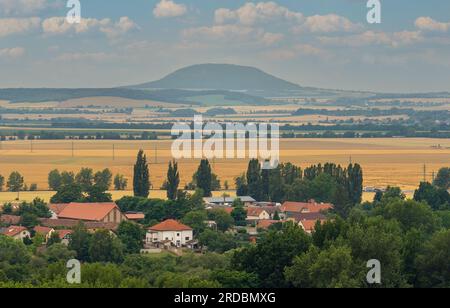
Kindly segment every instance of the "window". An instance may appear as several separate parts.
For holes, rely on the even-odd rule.
[[[188,241],[190,240],[190,237],[186,237],[185,240]]]
[[[180,236],[180,233],[177,233],[177,236]]]

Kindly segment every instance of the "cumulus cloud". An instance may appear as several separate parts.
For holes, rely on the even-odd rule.
[[[42,29],[45,34],[52,35],[68,34],[72,33],[79,34],[93,32],[99,32],[103,33],[109,37],[113,38],[138,28],[137,24],[128,17],[121,17],[119,21],[114,23],[111,19],[107,18],[103,19],[87,18],[82,18],[80,23],[71,24],[63,17],[53,17],[44,20],[42,23]]]
[[[327,15],[316,15],[307,17],[303,24],[294,28],[294,32],[301,32],[305,31],[315,33],[321,33],[344,32],[357,32],[363,30],[363,26],[352,22],[348,19],[344,17],[334,14]]]
[[[227,24],[225,25],[216,25],[209,27],[201,27],[185,29],[182,33],[182,37],[186,40],[190,40],[194,39],[198,40],[217,41],[221,43],[233,42],[248,43],[246,42],[261,44],[268,46],[273,45],[284,39],[284,35],[280,33],[275,33],[267,32],[262,29],[243,25],[233,24]]]
[[[153,15],[157,18],[162,18],[177,17],[185,15],[187,11],[187,7],[183,4],[178,4],[171,0],[161,0],[156,6],[153,11]]]
[[[39,12],[52,7],[56,7],[61,5],[63,3],[59,0],[0,0],[0,15],[13,16],[28,16]]]
[[[40,29],[40,18],[36,17],[31,18],[6,18],[0,19],[0,37],[4,37],[16,34],[22,34],[31,32]]]
[[[428,31],[446,32],[450,30],[450,22],[444,23],[446,22],[439,22],[429,17],[420,17],[415,21],[415,25],[419,30]]]
[[[21,47],[13,47],[15,48],[10,48],[0,49],[0,58],[5,58],[9,59],[14,58],[18,58],[22,57],[25,53],[25,49]]]
[[[244,25],[254,25],[260,23],[275,21],[288,21],[299,22],[304,18],[302,13],[292,11],[285,7],[281,6],[274,2],[260,2],[258,3],[247,3],[236,10],[232,10],[224,8],[221,8],[215,11],[215,22],[218,24],[223,24],[231,22],[237,22]]]

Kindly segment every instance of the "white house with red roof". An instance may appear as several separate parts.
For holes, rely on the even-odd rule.
[[[25,238],[29,238],[31,237],[30,233],[27,229],[27,228],[20,226],[9,226],[9,227],[2,229],[0,229],[0,234],[2,234],[8,237],[12,238],[16,240],[21,240],[22,242]]]
[[[147,244],[152,245],[158,245],[169,246],[182,247],[187,245],[194,240],[193,235],[193,230],[192,228],[172,219],[169,219],[147,229],[146,240]]]

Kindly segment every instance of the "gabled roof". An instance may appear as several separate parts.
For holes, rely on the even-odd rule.
[[[153,231],[188,231],[193,230],[193,229],[175,220],[171,219],[170,219],[156,225],[152,227],[148,228],[148,230]]]
[[[45,235],[47,235],[51,232],[55,230],[52,228],[41,226],[36,226],[35,228],[34,226],[34,231],[39,234],[47,236]]]
[[[21,217],[20,216],[10,215],[1,215],[0,218],[0,222],[6,224],[12,225],[16,225],[20,223]]]
[[[58,230],[56,231],[58,235],[61,240],[65,238],[68,235],[72,234],[74,232],[71,230]]]
[[[27,231],[27,228],[20,226],[9,226],[11,227],[4,228],[1,232],[3,235],[11,237],[15,236],[19,234],[24,231]]]
[[[282,221],[274,220],[260,220],[257,225],[257,228],[260,229],[267,229],[271,226],[278,223],[282,223]]]
[[[309,212],[313,212],[317,213],[323,211],[329,210],[333,208],[333,205],[329,203],[317,203],[313,201],[309,202],[310,203],[298,202],[290,202],[286,201],[281,207],[281,211],[284,212],[292,212],[296,213]]]
[[[322,223],[324,222],[319,220],[303,220],[305,221],[300,221],[299,224],[301,224],[301,225],[306,232],[312,232],[315,228],[315,224],[316,226],[317,221],[320,221]]]
[[[49,204],[49,209],[53,212],[58,215],[68,204]]]
[[[108,203],[71,203],[66,205],[58,215],[58,218],[63,219],[71,219],[89,221],[100,221],[104,219],[112,210],[118,208],[116,204],[112,202]]]
[[[248,207],[250,208],[246,208],[247,214],[247,216],[258,216],[262,214],[265,210],[263,208],[257,207]]]

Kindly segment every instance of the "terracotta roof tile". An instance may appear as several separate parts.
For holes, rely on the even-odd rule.
[[[6,236],[11,237],[15,236],[22,232],[27,230],[27,228],[20,226],[11,226],[6,228],[5,227],[2,231],[2,234]]]
[[[39,234],[43,235],[47,235],[51,232],[55,230],[52,228],[47,227],[43,226],[36,226],[35,228],[34,226],[34,231]]]
[[[186,231],[191,230],[193,229],[173,219],[169,219],[156,225],[147,229],[151,231]]]
[[[58,218],[65,219],[72,219],[90,221],[100,221],[104,219],[113,209],[118,208],[116,204],[111,202],[112,203],[71,203],[65,206],[63,210],[58,214]]]
[[[301,202],[286,202],[282,205],[281,210],[283,212],[292,212],[296,213],[307,212],[313,212],[317,213],[323,211],[329,210],[333,208],[333,205],[329,203],[321,203],[311,202],[307,203]]]

